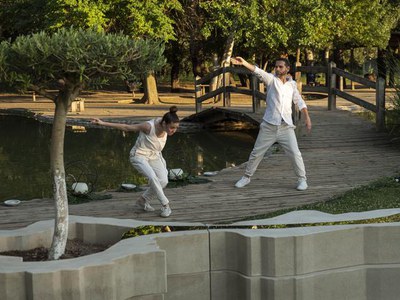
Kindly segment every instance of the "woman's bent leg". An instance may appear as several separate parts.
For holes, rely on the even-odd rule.
[[[133,166],[142,174],[148,178],[149,182],[149,188],[142,194],[143,198],[149,201],[155,198],[158,198],[162,205],[167,205],[169,202],[168,198],[164,195],[163,188],[168,184],[168,172],[166,168],[165,161],[161,156],[159,159],[152,160],[148,160],[144,157],[136,155],[132,157],[131,156],[130,160]]]

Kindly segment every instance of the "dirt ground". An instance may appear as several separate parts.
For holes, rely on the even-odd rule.
[[[78,239],[74,239],[72,240],[68,240],[67,243],[65,253],[60,259],[66,259],[79,257],[88,255],[100,252],[105,250],[112,245],[97,245],[84,242]],[[49,248],[39,247],[38,248],[22,251],[16,250],[1,252],[0,255],[13,256],[18,256],[23,258],[23,261],[46,261],[48,257]]]

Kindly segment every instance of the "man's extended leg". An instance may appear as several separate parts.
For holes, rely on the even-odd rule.
[[[276,138],[277,126],[269,124],[265,122],[261,122],[260,129],[256,141],[246,166],[245,175],[234,185],[239,188],[246,186],[250,181],[250,177],[254,174],[264,155],[271,146],[276,142]]]
[[[285,152],[289,157],[290,159],[296,175],[298,178],[297,190],[304,190],[308,188],[305,168],[301,153],[298,147],[297,139],[295,133],[294,128],[287,125],[282,125],[280,128],[278,135],[278,142],[283,148]]]

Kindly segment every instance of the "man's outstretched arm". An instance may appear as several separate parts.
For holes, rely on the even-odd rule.
[[[235,65],[241,65],[243,66],[252,72],[256,71],[255,70],[255,66],[249,63],[244,59],[243,58],[238,56],[239,57],[231,58],[231,63]]]

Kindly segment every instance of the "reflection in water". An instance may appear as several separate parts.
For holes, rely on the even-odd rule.
[[[20,199],[28,199],[52,196],[52,185],[50,173],[49,154],[51,131],[51,125],[38,122],[34,120],[22,117],[0,116],[0,201],[13,198]],[[124,133],[118,130],[69,127],[66,132],[65,141],[65,165],[82,163],[85,167],[89,166],[97,176],[95,191],[118,188],[121,183],[137,183],[141,184],[146,182],[131,165],[128,158],[130,150],[134,143],[137,133]],[[245,162],[252,148],[257,131],[240,132],[236,131],[226,132],[212,132],[204,130],[192,133],[177,133],[169,138],[163,154],[167,162],[168,168],[182,168],[185,172],[195,175],[205,171],[214,171]]]

